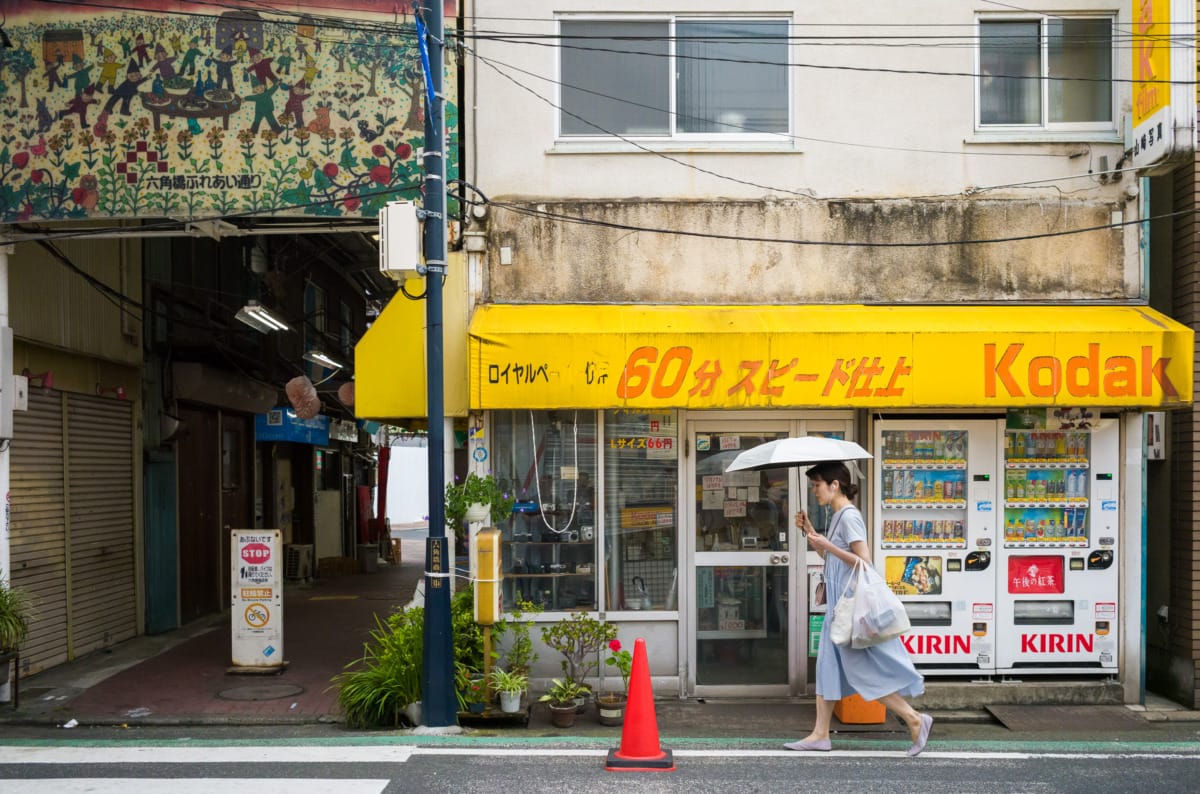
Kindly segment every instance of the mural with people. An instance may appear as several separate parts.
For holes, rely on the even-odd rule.
[[[137,11],[96,5],[6,0],[3,30],[13,47],[0,48],[0,223],[111,218],[309,215],[339,217],[373,217],[386,202],[416,195],[422,168],[416,154],[424,143],[424,84],[415,22],[409,5],[359,0],[311,0],[299,3],[258,3],[253,10],[223,10],[211,4],[149,0]],[[457,82],[453,58],[446,57],[447,176],[457,176]],[[455,0],[444,3],[447,29],[454,25]]]

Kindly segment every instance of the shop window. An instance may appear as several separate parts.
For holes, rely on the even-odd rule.
[[[1032,18],[981,19],[979,26],[978,127],[991,130],[1008,128],[1030,130],[1114,130],[1112,19],[1051,16]]]
[[[673,413],[646,413],[612,410],[605,413],[604,432],[604,532],[606,571],[605,610],[672,610],[677,608],[678,594],[677,544],[679,535],[678,508],[678,439],[677,422]]]
[[[563,137],[616,135],[638,137],[677,137],[686,136],[764,138],[790,132],[788,22],[781,19],[659,19],[640,20],[572,19],[561,21],[561,97],[560,130]]]
[[[591,411],[561,410],[553,411],[496,411],[492,417],[493,476],[517,499],[512,519],[502,526],[503,608],[511,610],[521,601],[531,602],[548,611],[594,610],[598,608],[598,537],[595,523],[597,450],[596,445],[596,413]]]

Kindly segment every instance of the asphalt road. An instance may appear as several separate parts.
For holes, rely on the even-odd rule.
[[[1200,775],[1200,748],[1157,748],[1145,743],[1130,752],[1110,747],[1091,751],[1079,744],[1047,743],[1043,752],[984,750],[931,751],[914,760],[897,751],[845,751],[808,755],[777,750],[677,749],[674,772],[607,772],[603,747],[480,746],[452,737],[437,737],[415,745],[398,736],[379,736],[368,742],[308,742],[276,739],[211,742],[180,737],[119,742],[63,740],[8,743],[0,736],[0,789],[8,794],[31,792],[170,792],[182,794],[234,791],[267,794],[288,791],[378,794],[385,792],[460,792],[466,790],[545,792],[725,792],[819,791],[824,792],[1078,792],[1090,794],[1111,791],[1193,792]]]

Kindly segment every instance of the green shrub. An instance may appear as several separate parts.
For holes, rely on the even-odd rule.
[[[364,644],[363,656],[347,665],[344,671],[334,677],[333,684],[338,687],[338,702],[345,716],[347,725],[352,728],[397,727],[401,725],[404,707],[421,699],[424,610],[418,606],[390,615],[386,624],[376,616],[377,629],[370,631],[370,640]]]

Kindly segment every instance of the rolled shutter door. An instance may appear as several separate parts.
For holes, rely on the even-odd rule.
[[[133,637],[137,634],[135,528],[134,518],[132,405],[126,401],[69,393],[66,425],[70,522],[70,561],[73,652],[76,657]]]
[[[31,389],[28,398],[28,410],[15,412],[11,459],[11,525],[10,556],[13,570],[3,572],[12,582],[34,595],[36,612],[29,636],[22,650],[23,674],[31,674],[67,661],[69,657],[68,634],[67,579],[63,451],[63,396],[61,392]]]

